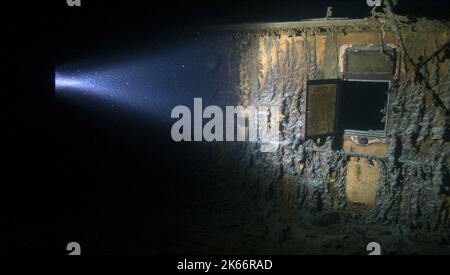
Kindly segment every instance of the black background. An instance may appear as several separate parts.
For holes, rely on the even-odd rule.
[[[3,51],[4,59],[3,68],[14,90],[4,90],[4,94],[14,96],[7,100],[9,114],[6,118],[8,127],[4,170],[7,202],[8,243],[6,253],[25,254],[31,251],[54,254],[66,254],[65,245],[71,241],[82,241],[84,251],[94,253],[166,253],[166,245],[170,240],[170,233],[164,230],[165,209],[170,208],[169,201],[175,196],[167,190],[190,181],[193,170],[188,165],[190,158],[200,157],[189,145],[176,145],[171,141],[167,126],[131,115],[124,111],[104,112],[94,103],[82,111],[76,106],[57,100],[54,96],[54,66],[111,49],[125,51],[142,47],[150,41],[154,47],[177,47],[175,42],[180,35],[189,35],[186,30],[199,28],[208,24],[298,20],[323,17],[328,6],[334,6],[334,16],[356,18],[369,16],[370,10],[363,0],[341,1],[223,1],[82,1],[82,8],[69,8],[63,0],[53,1],[23,1],[1,9],[10,16],[4,18],[8,40],[8,49]],[[445,17],[449,13],[448,1],[401,1],[398,13],[418,16]],[[139,183],[145,180],[154,184],[144,186]]]

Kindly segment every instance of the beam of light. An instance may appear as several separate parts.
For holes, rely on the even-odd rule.
[[[131,110],[148,113],[160,112],[161,107],[167,106],[166,97],[162,97],[152,86],[152,68],[148,65],[142,66],[142,64],[134,63],[112,66],[99,66],[94,69],[90,66],[75,64],[67,65],[57,68],[55,74],[55,92],[58,97],[64,97],[72,95],[78,95],[91,97],[101,103],[110,103],[111,107],[120,106]]]
[[[60,91],[62,89],[75,89],[83,86],[83,85],[82,81],[75,79],[75,77],[66,77],[56,73],[55,78],[55,87],[57,91]]]
[[[94,80],[85,75],[79,75],[73,74],[69,75],[56,72],[55,75],[55,89],[58,94],[65,91],[75,91],[87,93],[100,94],[106,90]]]
[[[209,97],[215,90],[214,71],[218,62],[215,52],[212,48],[204,46],[201,41],[190,41],[189,46],[184,43],[182,49],[173,49],[161,51],[156,54],[140,50],[131,54],[126,53],[100,54],[96,56],[86,57],[76,62],[62,64],[55,69],[55,93],[57,97],[72,100],[83,100],[84,96],[101,104],[109,102],[111,107],[119,106],[131,111],[149,114],[153,117],[157,116],[167,122],[171,122],[170,113],[173,106],[189,104],[194,96]]]

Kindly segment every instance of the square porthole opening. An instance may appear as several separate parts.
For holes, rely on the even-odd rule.
[[[341,98],[342,102],[341,115],[342,126],[344,130],[344,135],[363,135],[379,137],[385,137],[386,133],[387,112],[388,100],[388,93],[390,86],[390,81],[367,81],[357,80],[353,81],[349,80],[347,81],[343,81]]]

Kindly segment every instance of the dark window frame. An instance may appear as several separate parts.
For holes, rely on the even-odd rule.
[[[355,136],[361,136],[377,138],[385,138],[387,137],[389,117],[389,112],[390,96],[389,92],[392,86],[392,81],[390,80],[384,80],[362,79],[346,79],[348,80],[343,80],[343,82],[349,81],[358,82],[366,82],[387,83],[388,85],[388,89],[386,99],[386,104],[385,109],[386,115],[384,124],[384,128],[381,134],[381,131],[369,131],[352,129],[348,129],[342,128],[344,137]]]
[[[325,137],[330,136],[334,136],[338,134],[341,130],[339,126],[339,120],[341,93],[341,89],[342,79],[326,79],[324,80],[309,80],[307,83],[307,90],[305,103],[304,134],[304,139],[312,139]],[[308,117],[309,109],[308,107],[310,95],[309,96],[310,91],[310,87],[318,85],[327,85],[332,84],[336,85],[336,104],[335,109],[334,128],[332,133],[320,134],[316,134],[310,135],[308,132]]]
[[[393,77],[395,74],[397,58],[395,48],[376,46],[352,46],[345,50],[342,79],[311,80],[307,82],[307,88],[305,102],[305,115],[303,121],[304,128],[302,134],[304,140],[324,137],[341,135],[345,137],[352,136],[361,136],[386,139],[389,127],[389,119],[390,91],[392,87]],[[388,83],[388,87],[385,110],[386,114],[384,125],[384,130],[375,131],[371,131],[348,129],[344,129],[344,125],[342,125],[341,113],[342,105],[342,84],[346,81],[369,82],[383,82]],[[308,133],[308,121],[310,90],[310,86],[319,85],[322,84],[336,84],[336,103],[335,112],[334,131],[331,133],[312,135]],[[390,67],[389,71],[381,72],[348,72],[349,55],[354,53],[369,54],[378,53],[390,58],[389,63]]]
[[[394,48],[377,46],[353,46],[345,49],[344,63],[343,80],[357,80],[378,81],[393,80],[393,76],[395,75],[397,55],[396,57],[396,51]],[[381,72],[349,72],[349,59],[350,54],[355,54],[358,53],[362,55],[375,54],[377,53],[386,57],[386,58],[390,58],[389,62],[390,67],[389,71]]]

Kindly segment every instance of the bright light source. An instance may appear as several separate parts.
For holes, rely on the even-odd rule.
[[[69,90],[90,91],[99,91],[99,87],[95,85],[90,81],[85,78],[81,77],[73,76],[66,76],[56,72],[55,77],[55,87],[56,91]]]

